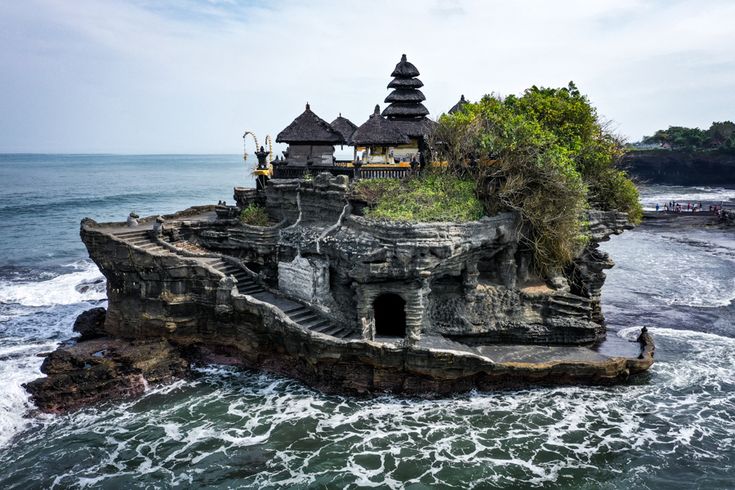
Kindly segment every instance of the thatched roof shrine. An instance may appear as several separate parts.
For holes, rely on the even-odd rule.
[[[350,143],[355,146],[387,146],[405,144],[411,142],[408,138],[393,121],[383,118],[380,113],[380,108],[376,104],[374,113],[369,118],[366,122],[356,129],[352,135]]]
[[[299,144],[307,144],[314,145],[319,144],[334,145],[346,143],[345,139],[340,132],[335,129],[328,123],[312,112],[308,103],[307,104],[304,112],[300,115],[289,125],[277,135],[276,141],[280,143]]]
[[[429,134],[434,130],[438,123],[427,118],[423,118],[419,119],[393,119],[389,121],[405,135],[412,138],[422,138]]]
[[[336,131],[340,133],[346,142],[350,141],[352,135],[357,128],[357,126],[348,119],[343,117],[342,117],[341,112],[338,117],[330,124]]]
[[[463,94],[460,99],[448,112],[451,114],[461,111],[463,107],[467,104],[468,104],[468,102]]]

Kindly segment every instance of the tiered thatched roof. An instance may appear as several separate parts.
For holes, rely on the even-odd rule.
[[[330,123],[331,127],[341,134],[346,142],[350,141],[352,135],[357,128],[357,126],[348,119],[343,117],[340,112],[339,117]]]
[[[280,143],[299,144],[321,144],[332,145],[343,144],[346,142],[341,133],[336,130],[328,123],[312,112],[308,103],[307,104],[304,112],[300,115],[289,125],[277,135],[276,141]]]
[[[417,77],[420,74],[418,70],[412,63],[408,62],[405,53],[391,74],[394,78],[387,87],[394,89],[385,100],[385,102],[391,104],[383,111],[383,115],[390,119],[401,120],[419,119],[423,118],[429,114],[428,110],[421,102],[426,99],[424,95],[418,88],[424,85]]]
[[[376,104],[374,113],[370,116],[368,120],[354,131],[351,138],[350,144],[356,146],[389,146],[409,143],[409,139],[393,121],[386,119],[381,116],[379,106]]]

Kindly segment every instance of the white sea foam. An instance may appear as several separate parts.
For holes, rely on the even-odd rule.
[[[85,261],[71,265],[73,271],[44,281],[24,282],[0,281],[0,303],[10,303],[36,307],[58,305],[67,305],[89,301],[101,300],[105,298],[104,283],[104,278],[94,263]],[[82,292],[76,288],[81,285],[89,285],[86,291]]]
[[[648,382],[612,388],[570,387],[467,395],[436,400],[406,399],[386,396],[369,400],[324,396],[291,381],[228,368],[201,369],[202,379],[150,390],[143,398],[102,410],[88,410],[49,422],[49,429],[33,436],[48,449],[47,457],[60,457],[66,442],[98,433],[101,458],[89,457],[79,469],[56,481],[61,486],[114,484],[122,475],[166,485],[184,484],[196,486],[208,481],[218,471],[225,480],[252,487],[323,486],[347,486],[401,488],[414,484],[418,486],[446,486],[448,475],[455,486],[464,488],[541,486],[588,479],[592,487],[598,474],[607,481],[632,482],[674,458],[688,461],[702,458],[719,459],[718,442],[730,439],[735,394],[722,388],[728,383],[734,383],[735,339],[698,332],[651,328],[660,355]],[[264,445],[268,447],[254,474],[234,477],[219,465],[224,458],[236,473],[243,460]],[[621,337],[631,341],[639,332],[638,326],[619,331]]]
[[[0,396],[0,447],[4,446],[13,436],[29,424],[30,420],[25,416],[27,411],[32,407],[28,394],[21,385],[41,376],[40,361],[36,354],[53,350],[58,345],[54,342],[44,342],[44,343],[4,346],[0,350],[0,377],[3,381],[2,386],[2,396]]]
[[[662,207],[669,202],[673,201],[685,204],[690,203],[695,204],[700,202],[718,202],[722,201],[726,202],[735,200],[735,189],[703,187],[663,186],[658,186],[652,187],[642,186],[640,190],[641,198],[641,202],[646,209],[654,209],[657,203]]]
[[[721,232],[694,230],[673,237],[643,230],[634,230],[603,244],[602,249],[609,253],[618,265],[608,272],[603,296],[614,304],[641,304],[640,297],[646,297],[653,305],[705,307],[718,307],[730,305],[735,299],[735,241]],[[610,296],[612,292],[622,297]]]

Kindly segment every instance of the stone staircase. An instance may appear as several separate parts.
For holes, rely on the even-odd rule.
[[[178,255],[204,263],[215,269],[226,276],[233,276],[237,281],[236,287],[240,294],[252,296],[259,300],[270,304],[278,308],[302,328],[341,339],[356,339],[360,337],[348,327],[333,322],[318,311],[296,302],[275,295],[259,285],[245,269],[220,257],[194,257],[179,254],[155,242],[151,237],[148,229],[118,232],[114,235],[130,244],[149,252],[160,254]]]
[[[589,301],[582,298],[557,295],[549,298],[548,301],[548,306],[551,312],[561,316],[569,316],[585,318],[589,318],[591,313],[591,309]]]

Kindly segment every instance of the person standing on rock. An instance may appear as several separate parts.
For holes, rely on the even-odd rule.
[[[131,212],[128,217],[126,223],[128,227],[133,227],[138,226],[139,222],[138,221],[139,216],[134,212]]]
[[[153,225],[153,232],[155,236],[159,236],[163,233],[164,221],[165,221],[163,217],[162,216],[158,216],[155,221]]]

